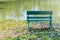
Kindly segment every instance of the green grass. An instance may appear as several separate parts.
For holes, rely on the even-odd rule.
[[[49,34],[49,29],[47,29],[45,31],[40,29],[29,28],[31,29],[31,31],[27,33],[24,34],[24,30],[27,30],[27,21],[16,21],[16,20],[11,20],[11,19],[0,19],[0,31],[2,31],[3,32],[3,30],[6,31],[7,33],[8,34],[8,32],[11,30],[13,31],[16,31],[19,34],[18,36],[14,38],[14,37],[11,36],[8,36],[8,35],[5,37],[2,38],[2,40],[37,40],[38,38],[41,38],[42,40],[48,40],[50,34]],[[52,38],[51,38],[52,40],[59,40],[60,39],[60,36],[59,35],[56,35],[54,34],[52,37]],[[6,29],[6,27],[11,29]],[[20,35],[21,32],[23,33]],[[35,34],[37,32],[37,34]],[[38,30],[36,31],[36,30]],[[22,28],[21,27],[22,27]],[[32,30],[33,30],[33,31]],[[48,31],[47,30],[48,30]],[[38,32],[37,31],[38,31]],[[1,32],[0,32],[1,33]],[[59,33],[58,33],[59,34]]]

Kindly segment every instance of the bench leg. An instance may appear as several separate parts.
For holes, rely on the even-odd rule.
[[[30,31],[30,22],[28,20],[28,31]]]
[[[49,25],[50,29],[50,32],[49,39],[53,38],[52,37],[51,33],[52,34],[53,27],[52,26],[52,21],[50,21],[50,27]]]

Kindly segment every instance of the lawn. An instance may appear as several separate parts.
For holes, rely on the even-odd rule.
[[[48,40],[49,37],[50,39],[49,35],[52,35],[51,40],[59,40],[60,38],[60,31],[59,33],[60,28],[58,31],[56,31],[57,29],[56,27],[56,30],[54,29],[51,33],[53,34],[50,34],[49,29],[49,28],[41,30],[41,29],[42,28],[38,29],[39,27],[38,28],[34,27],[33,28],[34,25],[33,23],[32,21],[31,24],[32,27],[29,29],[32,31],[28,32],[27,28],[28,29],[27,25],[27,21],[26,20],[20,21],[22,20],[18,21],[9,19],[0,19],[0,40],[36,40],[40,39],[44,40]],[[35,27],[37,25],[38,26],[37,24],[35,24]],[[41,24],[40,28],[42,26]],[[56,35],[56,33],[57,33],[57,34]],[[33,24],[33,25],[32,25],[32,24]]]

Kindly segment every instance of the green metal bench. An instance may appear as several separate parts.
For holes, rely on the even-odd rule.
[[[53,27],[52,26],[52,11],[27,11],[27,16],[28,26],[28,30],[30,30],[30,21],[49,21],[49,27],[51,31]],[[38,16],[33,16],[36,15]],[[41,16],[42,15],[44,16]],[[45,16],[46,15],[48,16]]]

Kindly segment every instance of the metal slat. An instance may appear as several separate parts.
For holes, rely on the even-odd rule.
[[[53,21],[51,20],[26,20],[29,21]]]
[[[52,15],[52,11],[27,11],[27,15]]]
[[[26,17],[29,19],[49,19],[53,17],[51,17]]]

